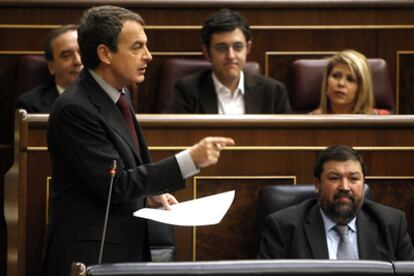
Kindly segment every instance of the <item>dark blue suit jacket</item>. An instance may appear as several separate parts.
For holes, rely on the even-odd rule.
[[[133,212],[145,206],[145,197],[172,191],[183,188],[185,184],[175,157],[167,158],[156,163],[150,163],[151,159],[138,122],[134,120],[140,145],[141,155],[136,151],[128,128],[121,113],[115,104],[85,68],[76,82],[72,85],[56,100],[49,117],[47,132],[47,139],[52,165],[52,193],[50,205],[50,214],[47,230],[43,271],[45,275],[69,275],[71,262],[81,261],[89,265],[97,263],[103,226],[110,176],[108,172],[114,159],[118,165],[114,182],[106,243],[102,262],[125,262],[146,261],[150,259],[148,244],[146,220],[134,217]]]
[[[39,86],[25,93],[19,97],[16,101],[15,105],[15,109],[25,109],[29,113],[50,113],[52,105],[59,95],[55,83],[51,81],[51,83]]]
[[[300,204],[281,210],[270,215],[266,218],[259,251],[259,258],[266,259],[284,259],[288,258],[307,259],[329,259],[328,249],[323,221],[316,199],[309,199]],[[378,204],[366,199],[361,210],[357,216],[357,237],[360,259],[366,259],[390,261],[399,260],[414,260],[414,251],[412,243],[407,231],[407,223],[405,214],[402,211]]]

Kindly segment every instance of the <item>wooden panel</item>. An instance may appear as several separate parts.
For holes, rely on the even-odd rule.
[[[48,195],[47,186],[48,181],[47,179],[51,174],[49,155],[47,151],[37,151],[33,152],[28,152],[28,164],[27,175],[30,185],[27,186],[27,194],[28,198],[27,203],[26,224],[31,226],[30,230],[27,234],[29,238],[26,241],[26,253],[28,257],[26,260],[26,271],[31,273],[31,275],[40,275],[40,268],[38,264],[40,264],[43,256],[38,253],[43,251],[43,245],[47,219],[46,214],[47,213],[46,209],[48,200],[47,195]],[[34,196],[40,198],[37,200],[29,199]]]
[[[250,259],[255,259],[257,247],[256,224],[256,208],[260,190],[264,187],[269,185],[286,184],[294,184],[294,177],[284,176],[270,176],[266,177],[260,176],[241,177],[233,176],[221,177],[217,175],[212,177],[196,177],[196,196],[197,198],[231,190],[235,190],[236,195],[233,203],[227,214],[219,224],[210,226],[198,227],[195,228],[195,239],[194,260],[200,261],[209,260]]]
[[[86,0],[50,0],[46,2],[33,0],[2,0],[0,4],[4,13],[0,18],[0,23],[4,22],[25,23],[40,22],[44,23],[48,20],[59,24],[79,18],[83,10],[93,5],[104,4],[117,4],[141,13],[149,24],[170,25],[172,21],[181,24],[198,24],[212,12],[221,7],[236,9],[247,14],[246,16],[253,24],[274,22],[272,24],[302,24],[306,25],[319,24],[329,24],[334,21],[340,24],[350,24],[354,22],[360,24],[413,24],[412,11],[414,7],[414,0],[383,0],[379,1],[365,0],[322,1],[306,0],[293,1],[285,0],[263,0],[259,1],[243,0],[236,1],[220,0],[159,0],[155,1],[147,0],[110,0],[106,1]],[[20,12],[21,16],[15,18],[15,14]],[[304,17],[304,13],[309,15]]]
[[[12,159],[13,150],[11,146],[5,145],[0,145],[0,176],[2,176],[11,168],[13,157]],[[0,263],[6,263],[7,243],[7,239],[6,224],[4,214],[3,212],[0,216]],[[3,192],[4,182],[4,178],[0,177],[0,206],[4,206],[4,199]],[[6,275],[6,265],[0,265],[0,275]]]
[[[408,230],[413,240],[414,234],[414,177],[392,177],[384,178],[378,177],[370,178],[366,181],[369,185],[372,191],[373,199],[378,202],[404,211],[406,213],[408,225]]]

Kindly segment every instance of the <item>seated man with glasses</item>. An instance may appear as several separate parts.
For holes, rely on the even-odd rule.
[[[249,25],[240,13],[225,9],[221,9],[206,20],[202,28],[202,49],[205,56],[212,63],[212,69],[200,71],[184,77],[177,81],[173,93],[164,110],[165,113],[214,114],[262,114],[289,113],[291,109],[286,88],[282,83],[273,79],[256,74],[250,74],[243,70],[252,45],[252,34]]]

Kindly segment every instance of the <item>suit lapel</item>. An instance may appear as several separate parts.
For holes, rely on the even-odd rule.
[[[201,79],[201,83],[200,96],[199,94],[200,99],[200,103],[202,111],[206,114],[218,114],[218,101],[214,85],[211,74],[212,74],[211,70],[207,70]]]
[[[142,163],[141,157],[138,153],[133,143],[131,135],[126,123],[121,113],[116,105],[103,89],[99,85],[93,78],[86,69],[82,71],[81,79],[83,79],[86,86],[86,89],[92,103],[97,107],[100,114],[105,120],[127,143],[131,149],[138,160]],[[137,125],[137,122],[134,123]]]
[[[307,218],[306,224],[304,225],[305,229],[306,236],[314,259],[329,259],[328,249],[327,244],[323,221],[320,213],[318,205],[316,203],[309,212]]]
[[[54,82],[53,84],[47,92],[47,93],[44,94],[41,100],[42,105],[50,108],[55,100],[56,100],[59,95],[57,90],[56,85]]]
[[[138,121],[136,118],[135,113],[134,114],[134,122],[140,148],[140,153],[141,154],[137,155],[141,163],[147,163],[151,162],[151,158],[146,144],[145,139],[143,135],[142,130]]]
[[[245,110],[246,114],[261,114],[262,112],[263,95],[263,91],[262,87],[259,86],[252,76],[244,71],[245,83]]]
[[[377,237],[378,233],[377,224],[369,220],[369,218],[361,211],[357,217],[357,235],[359,251],[359,259],[377,259],[379,258],[377,250],[376,251],[377,245]]]

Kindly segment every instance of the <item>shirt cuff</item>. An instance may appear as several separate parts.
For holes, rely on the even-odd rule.
[[[182,175],[184,180],[194,175],[199,174],[200,170],[195,164],[191,157],[190,153],[189,149],[182,151],[175,155]]]

